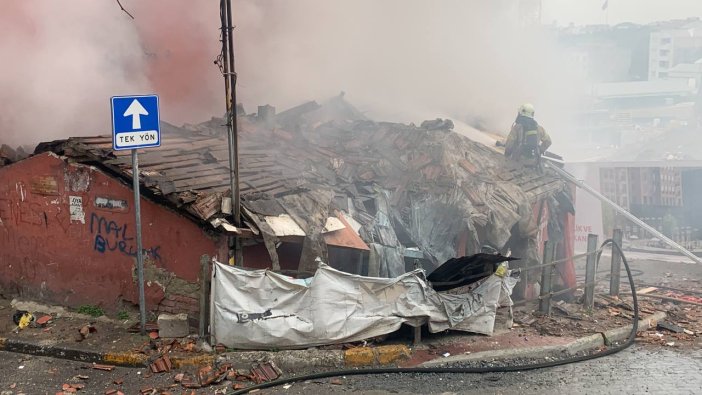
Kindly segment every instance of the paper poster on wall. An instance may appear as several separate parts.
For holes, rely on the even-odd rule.
[[[70,221],[77,221],[85,224],[85,215],[82,202],[82,197],[78,196],[69,196],[69,205]]]

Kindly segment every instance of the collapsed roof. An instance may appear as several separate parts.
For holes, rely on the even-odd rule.
[[[14,149],[9,146],[3,143],[0,147],[0,167],[11,164],[20,160],[24,159],[29,156],[25,149],[21,146],[16,149]]]
[[[540,172],[511,165],[497,151],[452,132],[453,123],[447,120],[426,121],[420,126],[369,120],[340,96],[322,105],[310,102],[275,115],[271,106],[259,107],[259,114],[239,117],[239,154],[240,184],[245,224],[264,240],[271,255],[274,269],[278,269],[275,245],[279,238],[294,236],[304,237],[300,270],[315,272],[315,257],[326,258],[326,245],[371,250],[369,275],[396,276],[405,272],[404,257],[410,252],[436,264],[456,256],[457,239],[461,233],[468,233],[466,253],[478,253],[481,243],[503,248],[515,230],[526,234],[533,230],[531,208],[536,201],[564,192],[564,183],[551,171]],[[163,122],[161,148],[140,151],[140,182],[152,196],[203,224],[208,223],[220,230],[233,230],[227,221],[230,212],[228,156],[225,121],[214,118],[206,123],[179,128]],[[131,161],[128,151],[113,151],[111,136],[80,137],[40,144],[35,152],[51,151],[80,162],[95,165],[126,180],[131,180]]]

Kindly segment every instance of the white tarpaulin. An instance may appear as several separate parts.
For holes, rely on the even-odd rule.
[[[211,326],[215,344],[221,343],[230,348],[247,349],[298,348],[363,340],[395,331],[404,323],[414,326],[427,324],[431,332],[456,329],[492,335],[498,304],[511,305],[510,295],[516,279],[491,275],[468,294],[456,295],[437,293],[426,282],[420,269],[394,278],[367,277],[341,272],[321,263],[313,278],[296,279],[266,270],[245,270],[216,262],[213,269],[211,303]]]

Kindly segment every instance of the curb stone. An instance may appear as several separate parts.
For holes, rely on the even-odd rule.
[[[558,358],[573,356],[580,352],[596,350],[604,346],[610,346],[618,342],[625,340],[631,331],[632,324],[626,326],[582,337],[564,345],[535,347],[527,347],[512,349],[484,351],[470,354],[458,355],[432,360],[422,363],[420,367],[436,367],[452,363],[474,361],[488,361],[509,360],[521,358],[536,359],[542,359],[547,357]],[[648,329],[667,316],[665,312],[658,312],[639,320],[639,327]]]
[[[147,358],[145,355],[133,353],[104,353],[89,351],[78,350],[65,347],[53,346],[45,346],[19,341],[15,339],[0,338],[0,350],[5,351],[31,355],[57,358],[89,363],[103,363],[117,366],[134,367],[147,367]]]
[[[448,364],[472,361],[492,361],[507,360],[523,358],[543,359],[547,357],[557,358],[567,356],[568,345],[527,347],[511,349],[483,351],[469,354],[455,355],[443,358],[427,361],[419,365],[421,367],[439,367]],[[600,343],[604,344],[601,335],[597,334]]]
[[[283,352],[261,351],[241,351],[229,352],[218,355],[218,359],[231,363],[234,368],[250,368],[252,363],[262,361],[272,361],[277,366],[285,372],[300,370],[323,368],[340,368],[345,366],[344,361],[344,352],[340,350],[316,350],[288,350]]]
[[[604,337],[605,345],[609,346],[614,345],[623,341],[627,338],[632,328],[633,324],[628,325],[623,327],[617,328],[602,332],[602,336]],[[649,316],[641,319],[638,324],[639,331],[648,329],[656,326],[658,321],[664,320],[668,315],[664,312],[657,312]]]
[[[220,354],[201,354],[193,356],[172,356],[171,360],[175,368],[206,365],[218,361],[226,361],[239,368],[251,367],[251,363],[267,360],[271,361],[284,370],[290,371],[321,368],[366,367],[393,364],[411,356],[411,349],[404,345],[387,345],[374,347],[359,347],[346,350],[289,350],[282,352],[252,351],[231,352]],[[419,365],[423,367],[439,366],[450,363],[481,360],[491,361],[521,358],[558,358],[613,345],[626,339],[633,325],[621,327],[583,337],[564,345],[547,346],[485,351],[431,360]],[[102,363],[117,366],[143,368],[148,366],[148,356],[136,353],[106,353],[78,350],[65,347],[33,344],[7,338],[0,337],[0,350],[38,356],[43,356],[89,363]],[[667,317],[666,312],[658,312],[639,321],[639,328],[649,328]]]
[[[273,361],[279,368],[285,371],[305,370],[321,368],[366,367],[392,364],[411,356],[411,349],[404,345],[387,345],[374,347],[359,347],[346,350],[290,350],[283,352],[250,351],[232,352],[220,355],[219,358],[230,363],[236,368],[250,367],[251,363],[263,360]]]

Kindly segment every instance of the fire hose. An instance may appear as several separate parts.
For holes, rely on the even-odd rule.
[[[614,354],[627,348],[633,344],[638,330],[639,316],[638,300],[632,272],[620,246],[612,238],[603,242],[601,247],[611,244],[613,249],[616,249],[622,258],[632,292],[634,314],[632,321],[632,328],[626,341],[620,345],[588,355],[578,356],[552,361],[520,365],[489,367],[438,367],[424,368],[420,367],[404,368],[383,368],[351,369],[331,371],[289,377],[256,385],[234,392],[234,395],[247,393],[251,391],[274,387],[296,382],[341,376],[389,374],[400,373],[418,374],[427,373],[472,373],[476,374],[513,372],[540,369],[553,367],[590,360]],[[600,247],[599,261],[602,249]]]

